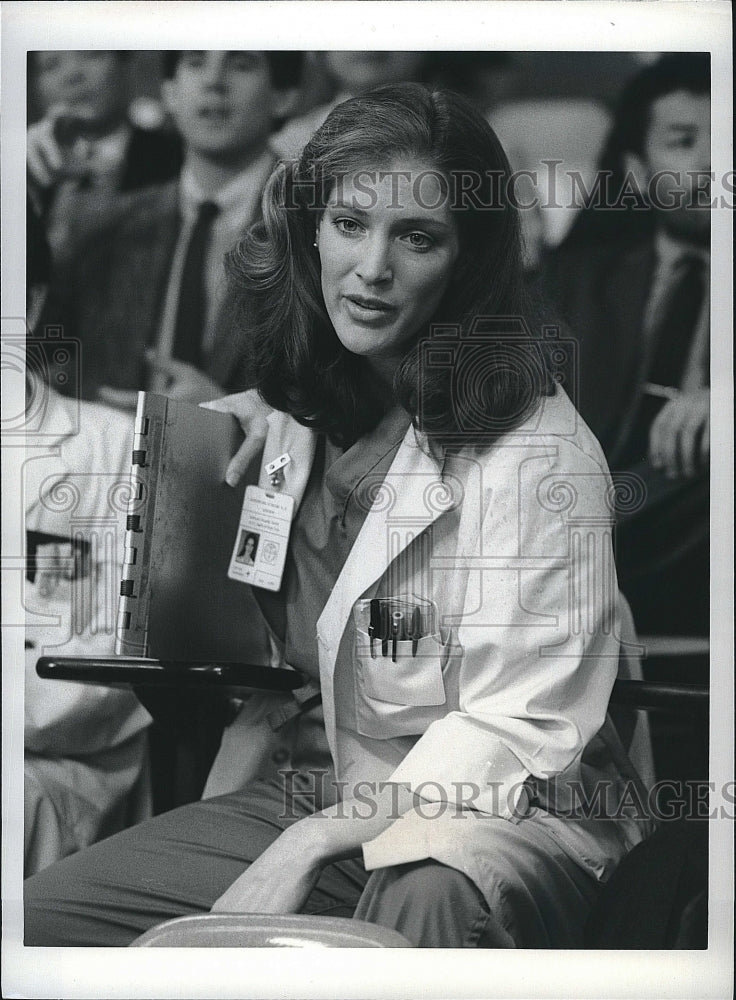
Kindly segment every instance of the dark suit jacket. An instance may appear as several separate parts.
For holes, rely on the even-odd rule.
[[[119,188],[122,193],[141,189],[156,184],[162,184],[177,177],[182,166],[182,155],[181,140],[177,134],[158,129],[148,130],[133,126],[127,149]]]
[[[180,227],[178,187],[176,182],[121,197],[88,236],[73,257],[58,268],[43,318],[44,325],[63,325],[65,336],[80,340],[81,397],[93,400],[100,384],[125,389],[141,389],[145,383],[144,350],[155,343],[165,296],[172,257]],[[226,390],[242,388],[242,335],[230,320],[227,302],[218,316],[214,345],[203,369]],[[59,389],[72,395],[76,388],[69,383]]]
[[[568,331],[578,342],[577,371],[572,373],[578,387],[577,400],[581,414],[601,442],[610,464],[614,465],[626,441],[650,360],[643,332],[643,320],[654,272],[655,260],[653,244],[648,240],[634,245],[618,243],[563,249],[552,255],[546,267],[544,283],[546,297],[553,302],[561,319],[570,327]]]
[[[33,199],[39,206],[44,217],[57,263],[63,264],[76,253],[88,233],[98,225],[99,218],[109,211],[117,196],[168,182],[178,176],[182,163],[181,140],[177,134],[159,130],[146,130],[132,126],[116,188],[113,192],[105,186],[98,188],[94,186],[73,191],[66,190],[58,204],[59,190],[55,185],[43,191],[34,191]]]

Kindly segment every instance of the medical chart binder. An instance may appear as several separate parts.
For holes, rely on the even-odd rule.
[[[267,664],[269,657],[265,628],[249,587],[229,579],[227,574],[248,475],[235,490],[224,482],[229,461],[243,438],[234,417],[150,392],[140,392],[137,407],[126,530],[125,554],[117,623],[116,654],[182,661],[240,661]]]
[[[241,696],[244,689],[256,688],[286,692],[301,686],[305,680],[297,670],[270,666],[271,654],[266,627],[250,587],[227,576],[246,486],[257,481],[260,455],[235,489],[224,483],[228,463],[244,438],[234,417],[150,392],[140,392],[138,397],[125,532],[125,550],[116,628],[115,657],[74,657],[42,656],[35,667],[40,677],[103,684],[211,688]]]

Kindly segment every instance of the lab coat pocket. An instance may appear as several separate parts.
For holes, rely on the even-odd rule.
[[[438,636],[432,635],[419,638],[415,652],[411,640],[399,640],[396,645],[396,659],[392,658],[392,644],[389,640],[387,657],[382,655],[380,640],[373,640],[373,652],[367,633],[357,629],[354,661],[356,710],[358,731],[363,735],[383,739],[399,736],[422,734],[429,724],[445,714],[446,696],[442,667],[443,647]]]

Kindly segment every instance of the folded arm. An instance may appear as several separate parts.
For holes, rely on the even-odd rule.
[[[416,799],[406,788],[380,782],[371,797],[349,798],[295,823],[284,831],[278,838],[213,905],[212,912],[269,913],[295,913],[301,910],[325,866],[332,862],[358,856],[364,843],[377,837],[402,815],[414,806]]]

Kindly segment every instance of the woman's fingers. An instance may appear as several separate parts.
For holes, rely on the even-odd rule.
[[[97,388],[97,400],[102,403],[117,409],[128,410],[135,410],[137,406],[138,396],[138,390],[119,389],[111,386],[102,385]]]
[[[229,486],[233,487],[237,485],[253,460],[261,451],[266,437],[265,429],[262,433],[251,430],[230,462],[226,471],[225,480]]]
[[[237,418],[245,435],[245,440],[231,460],[226,473],[226,482],[231,486],[237,485],[254,458],[262,451],[267,434],[268,426],[266,418],[271,409],[261,399],[256,390],[249,391],[228,396],[201,404],[206,408],[232,414]]]
[[[243,429],[247,430],[247,424],[259,417],[265,419],[271,411],[270,407],[262,400],[256,390],[251,389],[243,392],[232,394],[199,404],[203,407],[229,413],[237,417]]]
[[[152,349],[145,352],[146,362],[153,372],[154,380],[153,391],[159,391],[172,398],[182,399],[192,403],[199,403],[221,394],[222,389],[211,377],[190,363],[168,357],[161,357]]]

